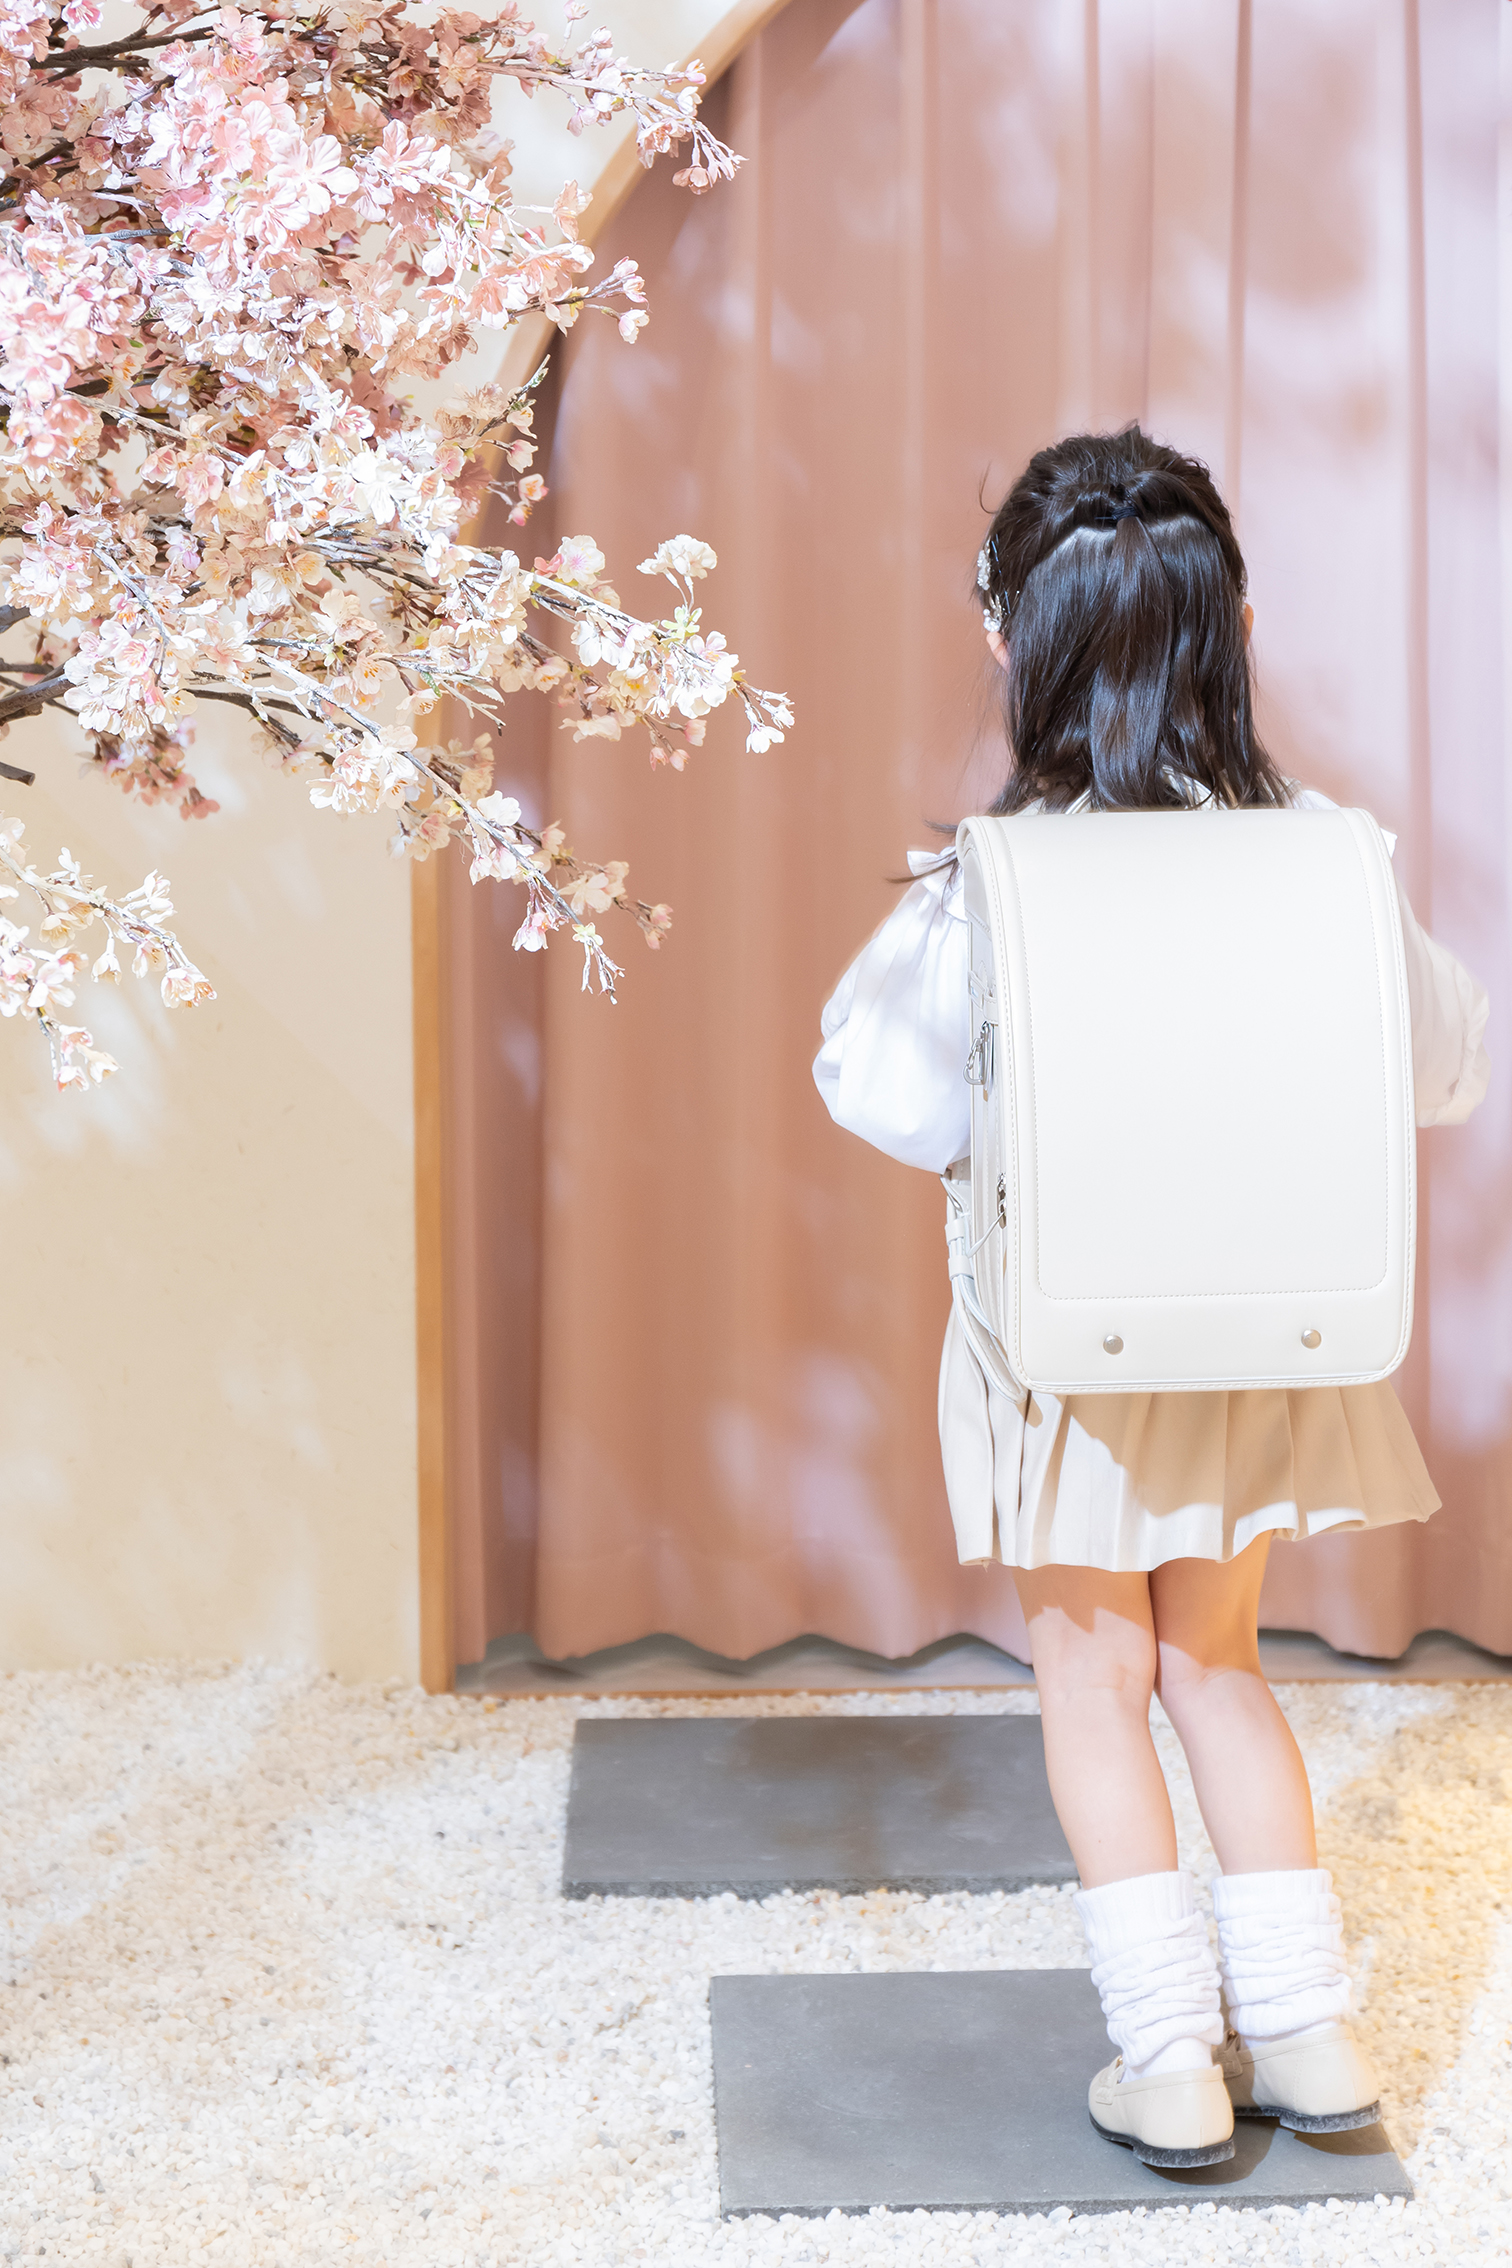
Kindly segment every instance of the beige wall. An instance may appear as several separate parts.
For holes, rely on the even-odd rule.
[[[36,788],[0,784],[0,809],[24,818],[34,858],[49,863],[65,842],[97,878],[124,890],[156,863],[171,879],[180,935],[218,988],[213,1005],[169,1014],[150,984],[81,988],[74,1013],[122,1063],[120,1075],[92,1094],[54,1092],[41,1036],[16,1022],[0,1026],[0,1213],[9,1344],[0,1379],[0,1477],[5,1573],[0,1590],[0,1664],[19,1667],[159,1656],[297,1654],[348,1675],[415,1674],[417,1656],[413,1206],[408,872],[385,855],[385,824],[313,811],[301,786],[266,769],[238,725],[211,716],[202,732],[204,780],[223,810],[191,825],[82,776],[65,727],[41,719],[5,740],[6,758],[36,763]]]
[[[0,1668],[158,1657],[297,1654],[349,1676],[418,1674],[413,1148],[408,871],[386,857],[383,822],[335,820],[261,765],[240,726],[211,711],[202,718],[203,778],[223,812],[191,826],[80,775],[70,728],[49,718],[11,731],[4,754],[39,769],[34,789],[0,783],[0,811],[23,817],[39,860],[66,843],[99,879],[125,889],[156,863],[171,877],[183,942],[218,987],[216,1004],[170,1017],[149,986],[83,987],[74,1012],[124,1066],[101,1091],[57,1096],[36,1031],[0,1024],[0,1234],[9,1346],[0,1378]],[[565,134],[565,105],[547,97],[511,106],[521,196],[546,201],[569,174],[591,187],[624,136]],[[621,0],[609,18],[621,50],[659,63],[684,58],[729,18],[759,14],[699,0]],[[502,339],[492,336],[480,360],[496,366]]]

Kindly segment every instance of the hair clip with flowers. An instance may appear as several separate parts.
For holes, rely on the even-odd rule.
[[[978,552],[976,575],[977,587],[985,595],[983,614],[984,628],[1001,634],[1006,628],[1009,610],[1006,597],[992,595],[991,584],[992,561],[989,556],[988,547],[984,545]]]

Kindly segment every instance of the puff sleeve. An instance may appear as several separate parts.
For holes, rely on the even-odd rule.
[[[910,852],[909,863],[916,880],[845,973],[822,1013],[823,1044],[814,1064],[814,1080],[834,1120],[898,1161],[938,1173],[969,1152],[969,1093],[963,1073],[970,1047],[969,950],[956,855]]]
[[[1462,1124],[1487,1092],[1491,1065],[1483,1039],[1489,1012],[1488,995],[1451,952],[1422,930],[1398,882],[1412,1031],[1417,1123],[1421,1128]]]

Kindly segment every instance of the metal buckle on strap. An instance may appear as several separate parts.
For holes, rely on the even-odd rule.
[[[993,1025],[988,1021],[984,1021],[968,1056],[963,1075],[967,1083],[981,1086],[985,1091],[990,1082],[993,1056]]]
[[[997,1186],[997,1208],[995,1217],[980,1237],[966,1251],[966,1258],[971,1260],[995,1231],[1006,1226],[1006,1190],[1005,1177],[1000,1175]]]

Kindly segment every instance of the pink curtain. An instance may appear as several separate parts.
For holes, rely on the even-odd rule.
[[[1504,994],[1508,839],[1503,785],[1496,122],[1500,13],[1486,0],[1252,0],[794,0],[717,88],[710,107],[750,164],[733,187],[690,202],[661,168],[641,185],[600,251],[642,260],[654,320],[634,351],[586,320],[559,353],[549,507],[527,545],[590,529],[632,603],[654,598],[633,569],[660,537],[686,528],[720,552],[705,604],[759,681],[792,691],[800,723],[783,748],[748,759],[727,717],[683,776],[646,774],[644,754],[522,720],[503,737],[501,770],[531,808],[677,911],[671,944],[653,960],[630,934],[621,1007],[581,1000],[570,946],[537,963],[507,950],[515,906],[450,875],[454,1403],[461,1656],[518,1627],[561,1655],[665,1630],[739,1657],[809,1630],[896,1656],[960,1629],[1024,1650],[1010,1577],[956,1566],[934,1438],[935,1371],[946,1302],[938,1189],[832,1128],[808,1078],[820,1004],[842,964],[893,901],[906,846],[986,799],[1003,761],[970,583],[985,514],[1033,448],[1067,430],[1135,417],[1211,462],[1236,510],[1250,563],[1266,733],[1286,768],[1401,830],[1400,863],[1421,916]],[[1265,1619],[1383,1655],[1435,1625],[1511,1651],[1507,1075],[1469,1127],[1423,1138],[1418,1332],[1400,1387],[1446,1505],[1431,1525],[1274,1551]]]

